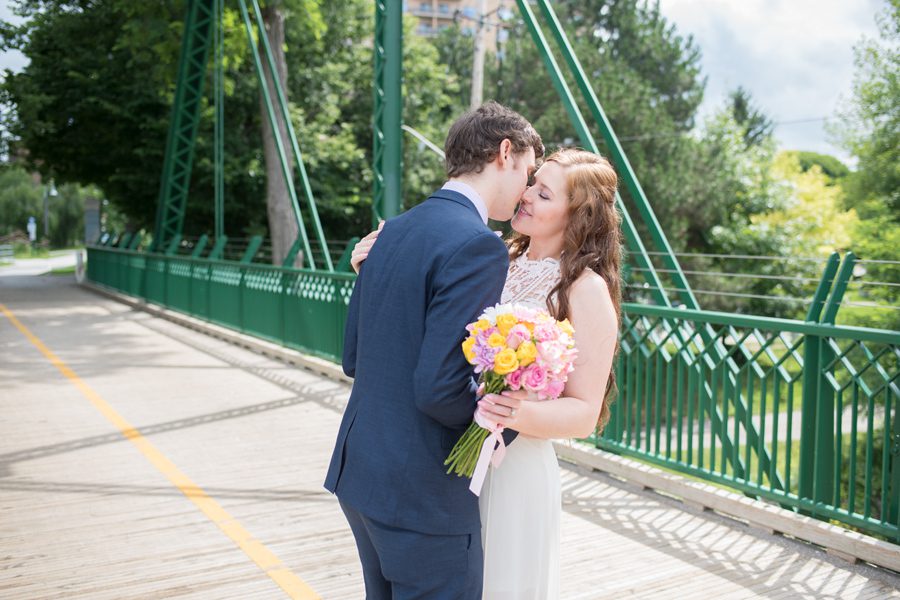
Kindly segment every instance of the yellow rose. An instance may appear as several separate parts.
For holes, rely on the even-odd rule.
[[[491,323],[485,319],[480,319],[473,324],[472,335],[476,335],[481,332],[491,327]]]
[[[529,331],[529,332],[533,334],[535,326],[533,323],[529,322],[522,322],[522,326],[523,324]]]
[[[499,333],[495,332],[490,335],[488,339],[488,343],[490,347],[499,348],[505,346],[506,340],[505,336],[504,336]]]
[[[563,321],[559,321],[558,323],[560,330],[569,335],[574,336],[575,331],[568,319],[564,319]]]
[[[474,364],[475,357],[476,355],[473,348],[477,339],[473,336],[466,339],[462,344],[462,349],[466,358],[469,363]]]
[[[501,314],[497,316],[497,326],[500,333],[504,337],[508,336],[509,332],[517,323],[517,319],[511,314]]]
[[[515,371],[519,366],[517,358],[516,351],[506,348],[498,353],[495,357],[494,362],[494,371],[501,376]]]
[[[516,352],[518,361],[522,366],[526,366],[532,363],[536,359],[537,353],[537,349],[534,343],[530,341],[524,341],[519,346]]]

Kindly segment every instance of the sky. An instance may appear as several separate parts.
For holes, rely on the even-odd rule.
[[[877,37],[876,15],[887,3],[881,0],[660,0],[660,11],[684,35],[692,35],[702,51],[701,69],[707,77],[707,87],[700,113],[706,115],[722,105],[729,92],[740,86],[749,90],[757,104],[777,125],[774,132],[781,148],[808,150],[834,155],[848,161],[847,152],[830,144],[822,117],[834,118],[842,100],[850,98],[854,71],[853,46],[864,36]]]
[[[853,47],[863,36],[876,37],[875,15],[887,4],[882,0],[659,0],[662,13],[684,35],[692,35],[702,51],[702,72],[707,78],[705,98],[700,111],[701,119],[723,104],[728,93],[739,85],[749,90],[758,106],[776,123],[775,136],[781,148],[810,150],[834,155],[848,161],[845,151],[831,144],[825,129],[825,118],[833,118],[842,99],[850,96],[853,74]],[[18,52],[0,53],[0,72],[8,68],[18,72],[26,65],[26,59]],[[6,0],[0,0],[0,20],[14,19]]]
[[[10,69],[17,72],[23,68],[27,63],[27,59],[20,53],[16,51],[14,52],[0,52],[0,72]],[[9,3],[5,0],[0,0],[0,20],[17,23],[22,20],[13,15],[9,7]]]

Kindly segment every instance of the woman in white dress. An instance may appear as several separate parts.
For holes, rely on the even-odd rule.
[[[545,161],[526,190],[511,224],[515,233],[509,241],[510,265],[501,301],[518,303],[547,310],[558,319],[568,318],[574,326],[578,357],[561,398],[541,402],[524,391],[484,396],[478,406],[488,417],[520,434],[510,446],[500,467],[489,472],[480,499],[485,566],[483,599],[488,600],[551,600],[559,597],[559,557],[561,502],[559,469],[551,439],[588,436],[609,419],[608,401],[615,387],[611,368],[616,349],[620,306],[621,218],[614,204],[617,176],[607,160],[593,153],[569,149],[557,151]],[[358,244],[352,256],[355,269],[378,237],[375,231]]]

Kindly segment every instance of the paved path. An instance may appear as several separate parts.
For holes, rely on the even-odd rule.
[[[63,252],[55,252],[50,257],[43,258],[14,259],[9,263],[0,263],[0,277],[27,276],[40,275],[48,273],[55,269],[59,269],[76,266],[76,250]]]
[[[287,598],[359,599],[364,596],[353,541],[334,498],[320,487],[349,387],[133,310],[76,286],[71,275],[0,278],[0,301],[8,310],[0,319],[0,599]],[[810,546],[753,530],[742,524],[604,476],[563,467],[563,598],[899,598],[900,577],[883,570],[844,562]]]

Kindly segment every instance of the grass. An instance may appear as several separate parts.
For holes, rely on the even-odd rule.
[[[15,259],[23,260],[32,259],[47,258],[69,254],[76,250],[83,249],[83,246],[78,246],[59,249],[50,249],[41,246],[37,247],[33,247],[29,245],[16,242],[13,246],[13,254]]]

